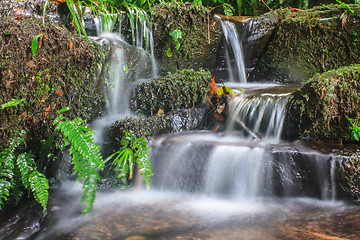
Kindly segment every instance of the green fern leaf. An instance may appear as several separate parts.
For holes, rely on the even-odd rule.
[[[86,202],[86,207],[82,210],[85,215],[90,212],[95,198],[97,187],[97,180],[101,179],[96,170],[103,170],[104,166],[104,162],[100,154],[100,147],[96,145],[93,139],[91,130],[85,126],[84,121],[80,118],[76,118],[72,120],[59,116],[54,122],[56,129],[61,131],[71,144],[70,149],[70,154],[72,154],[72,162],[74,166],[74,174],[77,174],[77,181],[83,181],[83,194],[81,201]]]
[[[30,184],[31,190],[33,193],[35,200],[39,203],[40,203],[43,208],[43,211],[46,211],[47,207],[48,197],[49,193],[48,192],[49,186],[47,178],[41,173],[37,172],[39,171],[34,170],[30,175],[28,180]]]
[[[48,200],[48,192],[49,186],[47,178],[41,173],[37,171],[34,160],[32,155],[28,153],[22,153],[17,157],[16,162],[20,172],[23,184],[26,190],[31,190],[36,201],[43,207],[43,211],[46,211],[46,208]]]
[[[3,208],[4,204],[7,200],[10,195],[10,190],[14,187],[14,183],[15,157],[14,153],[16,148],[24,141],[25,131],[21,130],[17,132],[15,132],[15,136],[10,139],[8,144],[8,148],[0,152],[0,210]]]

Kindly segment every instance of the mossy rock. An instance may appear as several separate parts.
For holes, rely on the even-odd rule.
[[[350,5],[351,11],[346,6],[333,4],[302,11],[292,11],[288,9],[283,9],[277,10],[279,17],[279,21],[272,40],[270,41],[266,52],[262,55],[260,60],[250,78],[249,81],[265,80],[270,80],[288,82],[302,82],[319,73],[356,63],[360,63],[360,5]]]
[[[352,137],[351,133],[349,129],[351,125],[348,119],[358,119],[360,106],[360,65],[352,65],[348,67],[343,67],[336,70],[332,70],[315,76],[309,80],[298,90],[291,94],[287,107],[287,113],[284,130],[286,138],[296,138],[327,139],[351,141]]]
[[[204,100],[208,91],[208,87],[211,80],[211,75],[209,71],[202,70],[196,71],[188,68],[160,78],[152,80],[151,81],[138,84],[133,91],[131,99],[131,108],[135,111],[146,116],[154,116],[160,109],[165,113],[175,110],[193,108]]]
[[[209,9],[197,4],[172,2],[174,3],[166,3],[153,6],[152,10],[153,22],[153,29],[155,41],[154,46],[156,50],[155,57],[158,63],[159,74],[163,76],[168,72],[174,72],[178,69],[190,68],[197,69],[201,68],[210,69],[220,69],[225,63],[220,61],[219,54],[221,52],[223,35],[220,22],[216,19]],[[177,43],[173,39],[169,32],[179,29],[182,33],[182,37],[178,40],[180,47],[177,51],[176,47]],[[167,52],[169,48],[173,56],[168,57]]]
[[[10,107],[0,110],[0,150],[6,147],[9,137],[13,134],[13,130],[20,127],[27,131],[27,147],[34,154],[44,155],[44,160],[48,161],[46,154],[55,147],[53,119],[57,116],[56,111],[64,107],[72,108],[64,114],[70,118],[80,117],[86,120],[95,119],[105,103],[102,91],[97,91],[94,80],[98,75],[98,70],[102,65],[108,49],[96,44],[92,45],[83,38],[79,37],[77,33],[68,30],[63,26],[46,20],[44,26],[41,18],[33,16],[24,16],[19,20],[1,15],[0,20],[0,88],[2,93],[0,97],[0,104],[6,103],[13,99],[25,99],[25,101],[15,107]],[[35,57],[32,52],[32,42],[35,36],[40,35],[36,53]],[[45,142],[49,146],[45,153],[42,149]],[[41,159],[37,155],[37,160]]]

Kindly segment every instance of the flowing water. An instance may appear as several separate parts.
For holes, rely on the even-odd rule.
[[[289,95],[295,88],[270,84],[244,84],[246,80],[240,70],[245,69],[242,65],[238,71],[243,85],[237,85],[240,93],[231,100],[226,132],[217,133],[206,131],[198,131],[175,133],[159,137],[151,142],[150,158],[154,174],[150,191],[144,189],[124,191],[118,190],[98,192],[93,211],[86,217],[81,216],[81,184],[70,180],[62,182],[62,188],[54,189],[50,199],[48,213],[44,216],[32,215],[31,211],[36,205],[19,206],[19,211],[7,216],[10,220],[0,226],[0,239],[147,239],[302,239],[360,239],[360,209],[356,204],[340,201],[338,192],[339,186],[335,180],[336,168],[331,153],[322,153],[306,146],[300,142],[289,143],[281,139],[285,113],[284,109]],[[109,98],[108,111],[116,115],[126,112],[125,100],[119,100],[123,94],[120,90]],[[115,53],[111,78],[122,80],[124,63],[122,50],[118,49]],[[230,23],[223,23],[225,35],[232,36],[240,42]],[[125,83],[113,81],[109,86],[113,89],[121,89]],[[122,42],[121,36],[116,36],[117,42]],[[13,227],[18,224],[25,227],[20,229]],[[243,59],[239,58],[235,60],[243,63]]]

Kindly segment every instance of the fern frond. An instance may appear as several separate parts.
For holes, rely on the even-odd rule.
[[[80,118],[76,118],[72,120],[59,116],[54,122],[56,129],[61,131],[65,137],[71,142],[70,150],[70,154],[72,154],[72,162],[74,166],[74,173],[78,175],[76,180],[80,181],[83,180],[83,194],[81,201],[85,202],[87,206],[83,209],[83,213],[86,214],[90,212],[95,198],[97,187],[96,181],[100,179],[97,170],[103,170],[104,166],[104,162],[100,154],[100,147],[94,142],[91,130],[85,126],[84,121]]]
[[[46,211],[47,207],[48,198],[49,192],[48,194],[49,184],[47,178],[41,173],[35,170],[29,175],[29,180],[31,191],[32,191],[35,199],[38,203],[40,203],[43,208],[43,211]]]
[[[25,131],[21,130],[12,137],[9,141],[8,148],[0,152],[0,209],[1,211],[4,205],[10,195],[10,190],[13,188],[14,184],[14,178],[15,160],[16,162],[14,153],[16,148],[24,141]]]
[[[27,190],[31,190],[36,201],[43,207],[43,211],[46,211],[48,199],[48,195],[49,184],[47,178],[41,173],[37,171],[33,157],[30,153],[20,153],[16,160],[17,167],[18,167],[20,172],[23,185]]]

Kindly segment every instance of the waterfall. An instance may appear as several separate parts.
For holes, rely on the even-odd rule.
[[[250,97],[239,94],[232,101],[230,106],[227,127],[227,132],[236,131],[243,131],[247,132],[251,131],[252,135],[267,139],[271,139],[271,143],[278,143],[280,140],[282,130],[285,117],[285,108],[289,94],[280,94],[276,95],[272,94],[264,94],[256,96],[250,96]]]
[[[108,100],[106,114],[103,118],[99,119],[92,123],[92,127],[95,133],[94,137],[96,142],[101,145],[103,140],[103,132],[106,127],[110,126],[113,122],[126,116],[132,114],[129,104],[129,100],[132,86],[134,81],[146,79],[158,78],[156,62],[154,56],[154,41],[153,36],[148,18],[136,18],[136,23],[132,31],[136,37],[134,37],[132,42],[133,46],[125,41],[121,33],[123,23],[125,17],[121,14],[101,14],[95,18],[96,28],[100,37],[108,40],[112,49],[110,62],[106,65],[106,69],[103,71],[105,75],[106,94]],[[148,70],[150,65],[152,71]]]
[[[151,152],[151,160],[153,165],[154,177],[152,178],[153,188],[162,190],[189,193],[195,193],[220,199],[240,199],[245,200],[272,197],[312,197],[327,200],[332,199],[335,189],[331,174],[333,167],[329,162],[331,155],[321,154],[313,150],[289,144],[283,145],[250,142],[243,138],[231,136],[217,136],[210,133],[199,132],[186,135],[171,135],[155,144]]]
[[[229,75],[229,81],[234,82],[246,83],[247,81],[245,63],[244,55],[243,50],[243,43],[246,39],[246,35],[251,24],[251,20],[241,22],[242,26],[242,31],[239,35],[234,23],[220,18],[221,17],[217,17],[221,20],[222,27],[226,41],[226,57]]]

